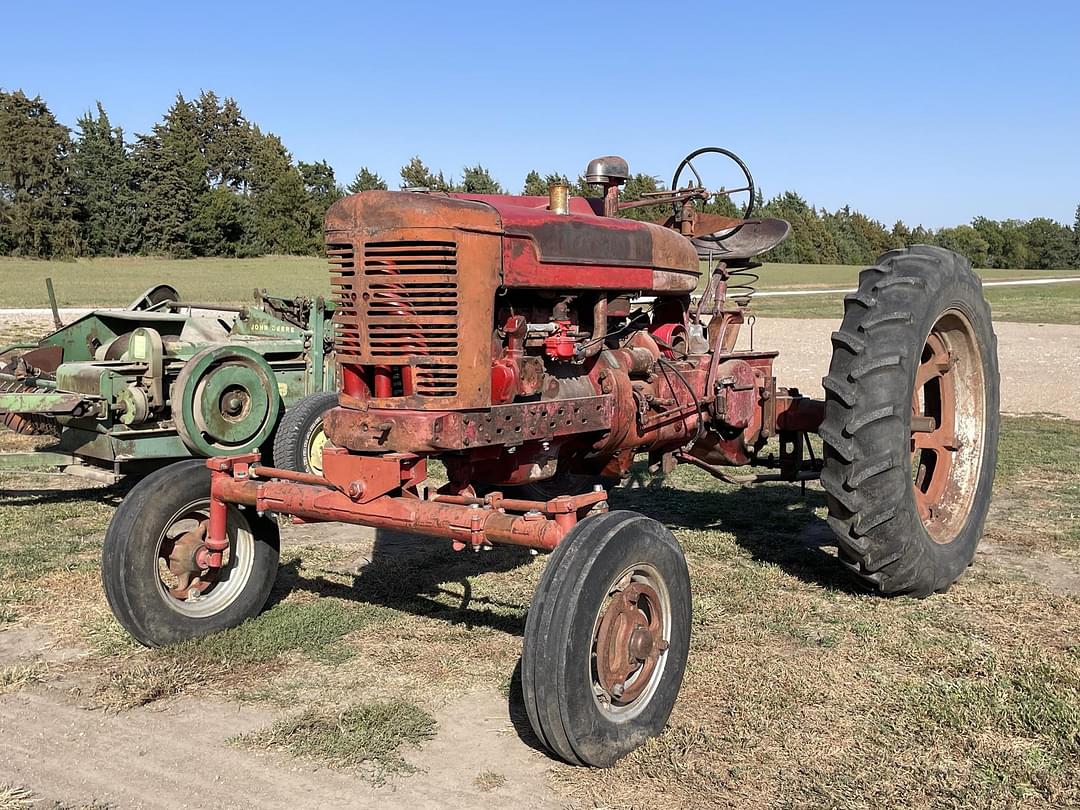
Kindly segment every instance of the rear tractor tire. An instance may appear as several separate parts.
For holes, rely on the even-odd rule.
[[[691,615],[690,583],[685,558],[675,538],[662,524],[633,512],[616,511],[584,519],[569,532],[549,559],[528,613],[521,664],[523,695],[532,728],[548,749],[569,763],[603,767],[611,765],[663,730],[678,694],[688,656]]]
[[[231,543],[221,569],[203,569],[194,561],[209,518],[210,472],[203,460],[185,460],[161,469],[140,481],[124,499],[108,527],[103,544],[102,575],[106,599],[119,622],[138,642],[155,648],[231,628],[260,613],[269,595],[277,575],[279,552],[278,526],[272,517],[260,517],[252,510],[228,506],[227,533]]]
[[[822,382],[826,390],[826,414],[819,431],[826,449],[821,482],[827,495],[830,524],[837,535],[841,559],[864,581],[883,594],[924,596],[947,589],[971,565],[987,516],[996,461],[999,426],[999,379],[996,340],[980,280],[964,257],[938,247],[918,246],[888,252],[860,275],[858,291],[846,297],[844,321],[832,337],[834,347],[829,373]]]
[[[273,464],[280,468],[319,475],[323,474],[322,451],[327,442],[324,426],[325,413],[338,404],[338,394],[333,392],[319,392],[304,398],[288,409],[278,425],[273,442]]]

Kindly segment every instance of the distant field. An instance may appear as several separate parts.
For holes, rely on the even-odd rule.
[[[152,284],[167,283],[173,285],[185,300],[201,303],[237,303],[251,301],[254,288],[266,288],[278,294],[329,294],[329,278],[325,260],[317,257],[268,256],[254,259],[204,259],[178,260],[139,257],[83,259],[72,262],[0,258],[0,308],[48,307],[45,278],[52,277],[60,307],[127,305]]]
[[[768,263],[756,271],[762,278],[758,286],[761,290],[799,289],[815,289],[833,287],[854,287],[857,282],[859,271],[863,269],[863,265],[813,265]],[[1074,270],[1057,271],[1052,270],[1000,269],[978,269],[978,274],[986,281],[1009,280],[1063,276],[1071,277],[1080,276],[1080,271]]]
[[[760,316],[804,318],[840,318],[843,313],[843,290],[856,287],[860,267],[828,265],[824,266],[776,264],[765,266],[758,271],[761,278],[757,286],[758,291],[837,288],[838,293],[831,295],[761,297],[754,300],[753,309]],[[1080,282],[1030,286],[988,287],[985,292],[996,320],[1005,321],[1080,324]],[[979,269],[978,273],[986,281],[1016,280],[1034,278],[1079,277],[1080,271]]]
[[[60,307],[127,305],[152,283],[169,283],[176,287],[186,300],[202,303],[239,303],[251,300],[254,288],[266,288],[279,294],[329,294],[327,264],[319,257],[271,256],[252,259],[208,259],[176,260],[152,258],[83,259],[71,262],[0,258],[0,308],[47,307],[45,278],[52,277]],[[1027,287],[990,288],[986,291],[997,319],[1034,322],[1080,323],[1080,283]],[[832,288],[843,289],[855,286],[860,266],[768,264],[759,270],[758,291]],[[838,317],[842,312],[842,294],[832,295],[760,298],[754,304],[757,314],[790,317]],[[1078,271],[1001,270],[978,270],[986,281],[1080,275]]]

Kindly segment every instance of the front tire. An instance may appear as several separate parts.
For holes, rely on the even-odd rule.
[[[102,576],[106,598],[119,623],[139,642],[153,648],[225,630],[260,613],[276,579],[279,554],[279,534],[275,520],[229,505],[226,529],[230,540],[226,563],[219,569],[199,569],[192,559],[209,514],[210,472],[203,460],[185,460],[161,469],[140,481],[124,499],[110,523],[103,543]]]
[[[322,475],[322,450],[327,441],[324,429],[325,413],[338,404],[338,394],[333,392],[321,392],[306,397],[287,410],[276,430],[273,446],[274,466],[295,471]]]
[[[689,652],[691,609],[690,581],[684,556],[674,536],[662,524],[631,511],[618,511],[584,519],[567,534],[550,558],[535,595],[527,619],[521,666],[523,695],[530,721],[537,736],[551,751],[569,763],[608,767],[663,730],[678,695]]]
[[[828,499],[829,521],[838,539],[841,558],[858,576],[882,593],[922,596],[948,588],[971,563],[985,523],[996,464],[999,423],[999,380],[996,344],[989,306],[982,294],[981,282],[964,257],[938,247],[916,246],[883,254],[876,266],[861,272],[858,291],[845,299],[845,314],[840,330],[833,334],[834,351],[829,373],[822,382],[826,390],[826,415],[819,431],[825,445],[825,463],[821,481]]]

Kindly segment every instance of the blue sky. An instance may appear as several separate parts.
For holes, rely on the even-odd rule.
[[[577,174],[595,154],[621,153],[636,170],[668,180],[676,161],[698,145],[723,145],[743,154],[767,195],[791,188],[828,209],[848,203],[879,219],[938,226],[963,222],[980,213],[996,218],[1050,216],[1071,224],[1080,192],[1080,4],[1063,2],[718,2],[524,3],[416,2],[275,4],[263,3],[8,3],[3,11],[4,45],[0,52],[0,86],[42,95],[67,125],[100,98],[113,120],[131,134],[148,130],[179,91],[191,96],[206,88],[237,98],[247,117],[279,135],[299,160],[327,159],[346,182],[364,164],[396,183],[397,169],[415,153],[433,167],[460,176],[462,166],[483,161],[506,186],[517,189],[529,168]],[[714,185],[733,182],[716,168]]]

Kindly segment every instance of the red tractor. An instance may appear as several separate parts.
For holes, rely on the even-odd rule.
[[[626,477],[641,454],[656,472],[687,462],[728,481],[821,479],[842,563],[881,593],[925,596],[949,587],[972,561],[987,512],[995,462],[998,426],[998,369],[990,311],[968,261],[949,250],[919,246],[890,251],[860,275],[858,292],[847,295],[821,402],[776,384],[772,351],[738,349],[756,257],[786,238],[787,222],[753,218],[754,184],[742,161],[724,149],[697,151],[681,162],[669,190],[632,202],[619,200],[629,169],[620,157],[592,160],[585,179],[603,190],[602,197],[573,197],[558,183],[546,197],[372,191],[346,197],[328,211],[325,237],[335,298],[334,339],[340,386],[339,406],[327,413],[322,475],[265,467],[256,454],[177,463],[139,482],[117,510],[103,545],[103,578],[108,601],[121,624],[144,645],[163,645],[229,628],[260,612],[276,577],[279,514],[301,523],[339,521],[445,538],[459,551],[508,544],[551,553],[528,614],[521,665],[523,695],[535,734],[567,762],[607,767],[663,729],[679,690],[690,646],[691,598],[687,565],[677,540],[663,524],[635,512],[608,510],[607,486]],[[739,219],[710,213],[717,201],[694,166],[708,152],[733,159],[746,178],[737,189],[750,197]],[[668,214],[653,224],[619,217],[620,211],[658,205]],[[428,459],[444,463],[449,482],[433,490],[425,485]],[[735,477],[728,470],[745,464],[774,470]],[[824,458],[816,457],[808,440],[813,431],[823,439]]]

